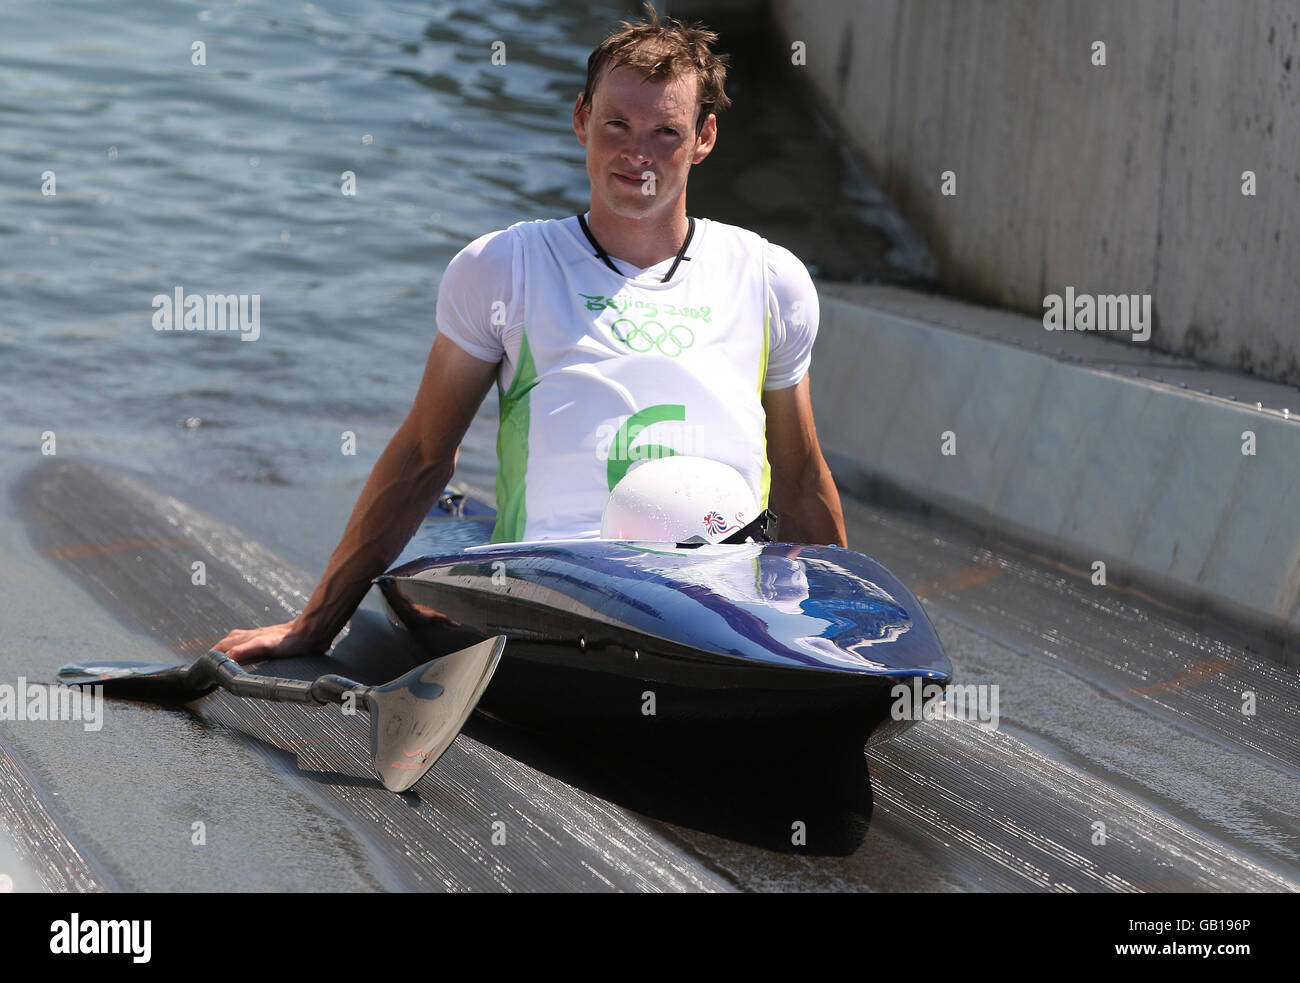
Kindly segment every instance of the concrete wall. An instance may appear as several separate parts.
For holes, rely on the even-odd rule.
[[[989,337],[1026,338],[1037,325],[1019,314],[972,308],[960,302],[877,286],[823,291],[812,391],[820,440],[838,480],[848,485],[881,483],[979,526],[1019,539],[1088,576],[1097,560],[1106,563],[1108,586],[1138,585],[1220,622],[1263,634],[1279,644],[1292,665],[1300,665],[1300,525],[1295,521],[1294,494],[1300,486],[1300,422],[1287,414],[1156,383],[1135,373],[1104,371]],[[1244,433],[1252,433],[1253,453],[1243,455]],[[869,553],[870,543],[849,543]]]
[[[1300,36],[1300,2],[1288,0],[770,0],[778,34],[807,44],[807,72],[849,139],[938,258],[943,286],[963,296],[1041,316],[1044,296],[1070,286],[1087,293],[1151,293],[1156,316],[1151,345],[1300,385]],[[956,172],[957,196],[940,195],[940,174]],[[1242,196],[1242,173],[1256,172],[1257,196]],[[1106,66],[1091,65],[1092,43],[1106,42]]]

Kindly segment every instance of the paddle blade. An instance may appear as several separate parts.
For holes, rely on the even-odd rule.
[[[183,702],[194,699],[213,688],[213,684],[196,682],[187,665],[130,661],[99,661],[65,665],[58,670],[56,677],[58,682],[65,685],[103,685],[105,695],[130,699],[138,699],[162,702]]]
[[[377,771],[386,788],[399,793],[410,788],[430,769],[459,733],[494,674],[507,638],[498,636],[432,661],[385,685],[371,689],[365,696],[371,713],[371,749]]]

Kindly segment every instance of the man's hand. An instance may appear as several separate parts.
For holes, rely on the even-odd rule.
[[[229,656],[237,662],[263,658],[282,658],[323,653],[324,649],[304,638],[298,631],[297,620],[291,622],[253,629],[234,629],[212,648]]]

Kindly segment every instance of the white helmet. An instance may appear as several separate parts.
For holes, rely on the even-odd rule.
[[[758,517],[759,508],[753,493],[739,472],[726,464],[703,458],[676,455],[644,461],[634,466],[614,488],[604,510],[601,526],[601,538],[675,543],[689,541],[720,542],[738,531]]]

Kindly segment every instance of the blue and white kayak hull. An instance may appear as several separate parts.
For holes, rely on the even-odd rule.
[[[506,634],[510,640],[482,707],[514,722],[620,740],[741,740],[790,746],[879,739],[908,725],[891,714],[898,684],[948,684],[952,669],[927,618],[913,595],[880,564],[851,550],[790,544],[679,545],[583,540],[476,546],[446,555],[421,556],[390,571],[378,581],[394,616],[432,649],[463,643],[464,635]]]

